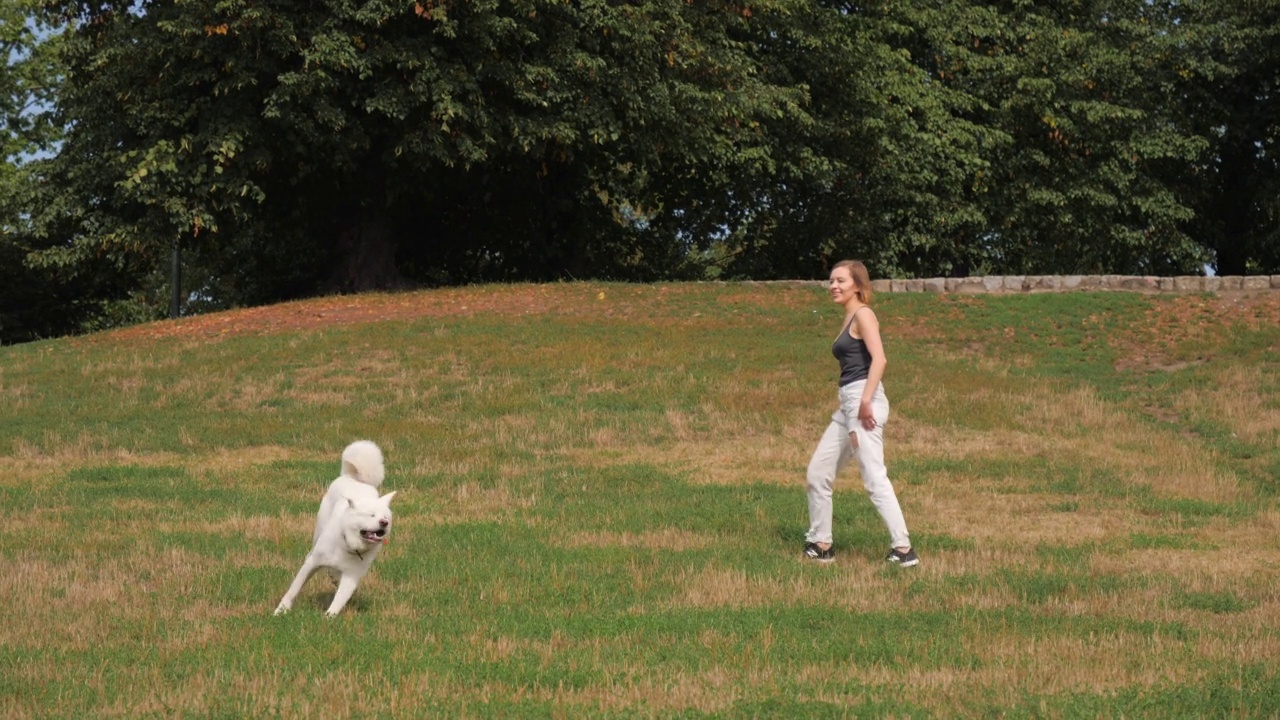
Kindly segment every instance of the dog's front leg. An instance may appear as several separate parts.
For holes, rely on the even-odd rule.
[[[360,581],[361,577],[350,573],[343,573],[334,597],[331,604],[327,610],[326,615],[331,617],[337,615],[344,607],[356,589]]]
[[[275,610],[274,614],[279,615],[290,610],[295,599],[305,584],[320,566],[314,562],[312,556],[309,554],[303,564],[286,593]]]

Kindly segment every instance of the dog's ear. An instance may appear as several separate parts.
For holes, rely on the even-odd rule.
[[[385,495],[380,498],[383,503],[389,505],[392,499],[398,491],[393,491]]]
[[[354,501],[350,498],[349,497],[345,497],[344,498],[347,502],[350,510],[351,509],[355,509],[355,505]]]

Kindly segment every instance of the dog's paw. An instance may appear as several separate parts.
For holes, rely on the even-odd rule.
[[[275,609],[273,614],[277,616],[287,613],[290,609],[290,607],[282,604]]]

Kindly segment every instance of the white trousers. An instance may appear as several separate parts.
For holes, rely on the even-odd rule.
[[[813,454],[807,470],[807,489],[810,526],[806,536],[806,542],[832,543],[833,487],[837,475],[856,457],[865,489],[888,530],[892,547],[910,547],[910,540],[904,517],[884,463],[883,432],[889,416],[889,404],[881,383],[873,398],[872,411],[877,424],[874,430],[867,431],[858,420],[857,415],[866,381],[858,381],[839,388],[840,408],[832,415],[832,419]],[[851,433],[857,438],[856,448],[850,440]]]

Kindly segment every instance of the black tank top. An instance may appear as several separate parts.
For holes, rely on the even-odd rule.
[[[842,387],[851,383],[867,378],[871,362],[871,354],[862,340],[851,336],[849,331],[854,319],[849,321],[833,344],[832,351],[840,366],[840,376],[838,385]]]

